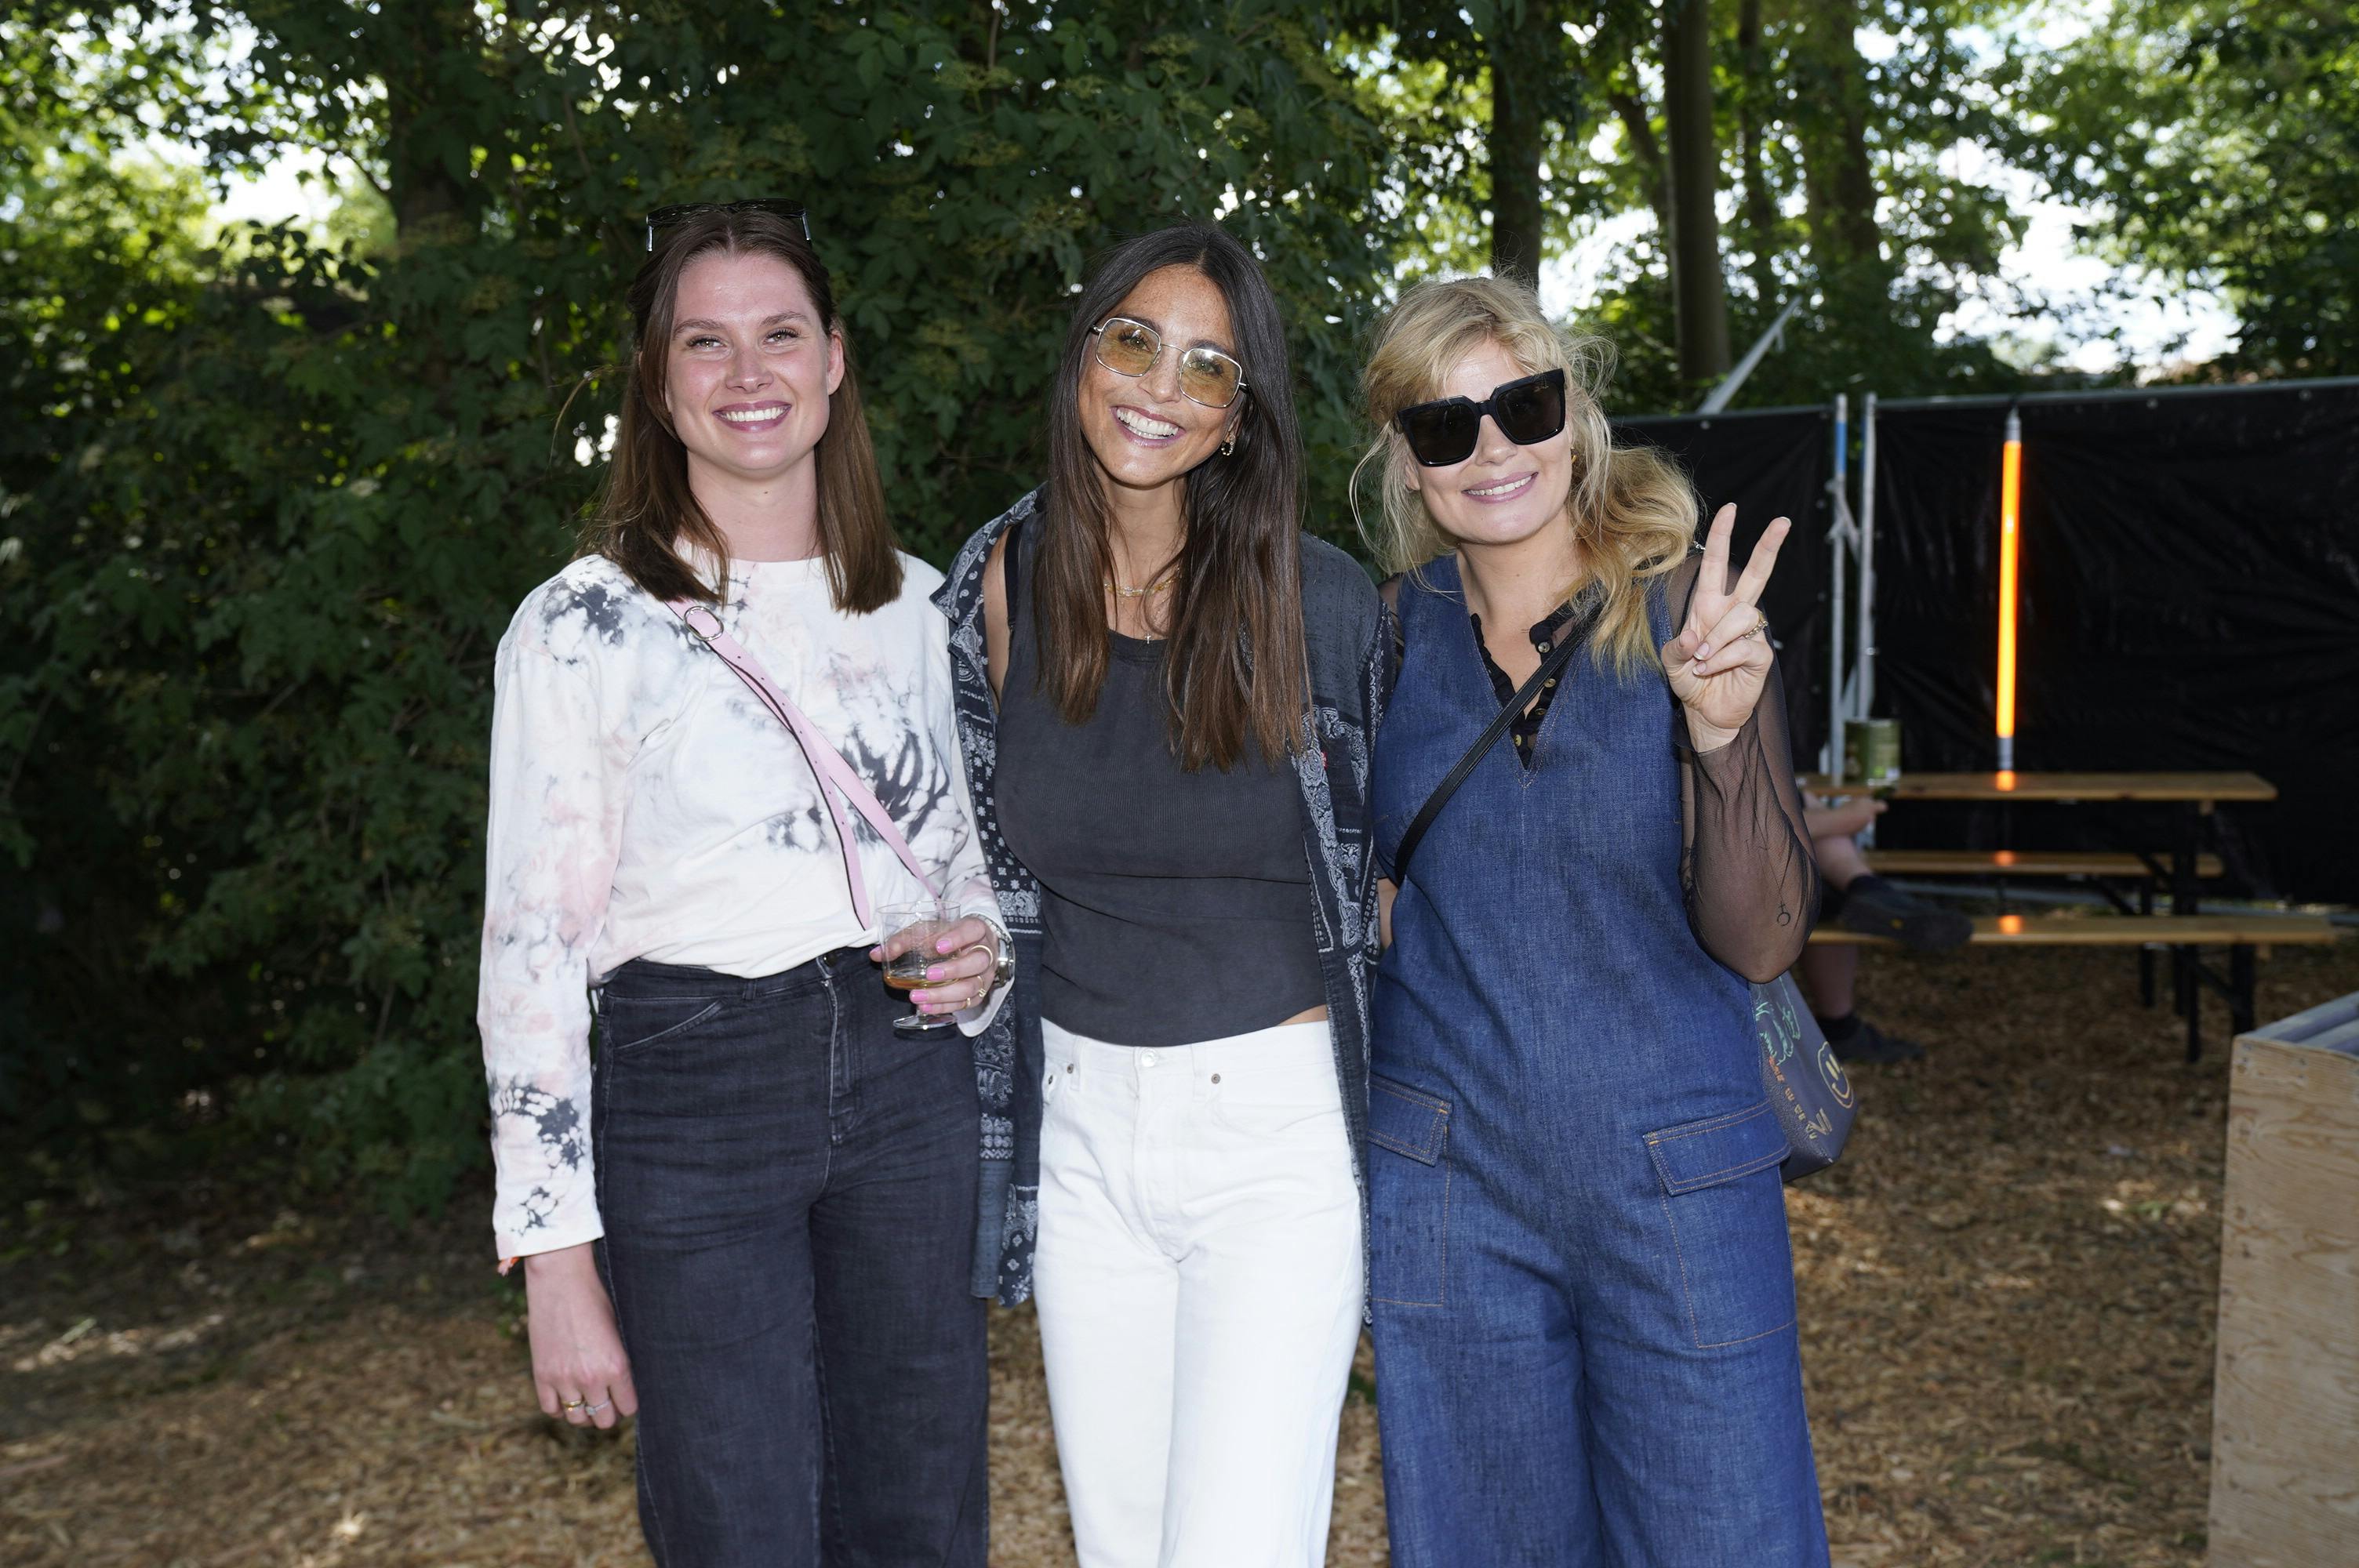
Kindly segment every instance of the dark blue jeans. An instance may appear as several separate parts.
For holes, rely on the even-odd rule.
[[[646,1540],[661,1568],[984,1564],[987,1380],[984,1303],[969,1291],[978,1170],[978,1110],[973,1058],[960,1033],[897,1033],[889,1022],[901,1009],[861,949],[845,949],[758,980],[640,961],[625,964],[601,990],[592,1132],[604,1238],[598,1249],[637,1390],[638,1504]]]

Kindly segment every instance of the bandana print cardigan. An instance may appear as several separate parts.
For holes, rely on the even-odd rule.
[[[1371,745],[1382,712],[1392,619],[1363,569],[1341,550],[1305,535],[1301,576],[1311,704],[1297,763],[1317,947],[1365,1231],[1365,1155],[1370,989],[1379,942],[1369,802]],[[1028,1299],[1037,1229],[1043,1047],[1038,1000],[1041,939],[1038,885],[1000,836],[995,806],[995,706],[989,684],[983,619],[984,571],[995,543],[1011,524],[1036,514],[1038,490],[974,534],[958,554],[934,601],[949,619],[956,721],[987,869],[1016,953],[1016,989],[989,1029],[973,1040],[982,1101],[984,1173],[974,1269],[974,1292],[1013,1305]]]

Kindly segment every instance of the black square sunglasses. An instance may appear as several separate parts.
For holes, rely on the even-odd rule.
[[[647,250],[652,252],[658,233],[699,215],[713,212],[765,211],[797,223],[807,243],[811,237],[806,210],[801,204],[777,199],[755,199],[724,203],[701,202],[670,205],[649,211],[644,217]]]
[[[1488,414],[1504,436],[1521,447],[1555,438],[1564,428],[1566,420],[1565,371],[1560,368],[1498,384],[1481,403],[1460,395],[1409,406],[1396,416],[1396,423],[1418,462],[1424,467],[1450,466],[1468,460],[1477,449],[1481,421]]]

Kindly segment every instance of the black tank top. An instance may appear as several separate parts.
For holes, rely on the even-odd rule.
[[[1266,1028],[1326,1001],[1316,946],[1302,795],[1289,757],[1271,762],[1255,748],[1230,771],[1184,772],[1171,747],[1163,642],[1113,634],[1107,676],[1091,719],[1069,726],[1038,687],[1038,654],[1029,600],[1032,554],[1022,530],[1010,542],[1016,568],[1009,574],[1010,652],[997,719],[996,809],[1006,843],[1041,884],[1042,1015],[1066,1030],[1098,1041],[1145,1047],[1192,1044]]]

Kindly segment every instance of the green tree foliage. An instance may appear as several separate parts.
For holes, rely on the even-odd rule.
[[[136,931],[178,886],[156,840],[124,806],[129,784],[114,716],[113,651],[162,633],[175,608],[151,599],[145,527],[99,542],[82,498],[138,482],[137,471],[108,464],[96,435],[143,416],[142,375],[189,326],[201,303],[195,236],[208,200],[193,175],[119,153],[49,85],[49,55],[17,7],[0,28],[0,263],[8,275],[0,315],[0,621],[10,632],[0,655],[0,927],[26,983],[0,985],[0,1112],[38,1144],[69,1145],[115,1119],[114,1107],[128,1097],[148,1109],[205,1080],[207,1070],[172,1038],[153,1053],[118,1051],[109,1031],[127,1014],[168,1020],[180,998],[171,981],[125,950],[124,934]],[[51,570],[68,556],[81,563],[88,589],[71,615],[45,615],[41,600]],[[91,436],[65,450],[56,433],[68,427]],[[71,922],[55,890],[73,881]],[[52,874],[15,874],[47,860]]]
[[[2293,376],[2359,373],[2359,6],[2349,0],[2124,0],[2102,26],[2062,52],[2026,56],[2012,88],[2019,115],[2006,146],[2066,198],[2089,202],[2104,214],[2091,237],[2105,255],[2157,274],[2167,287],[2217,287],[2241,320],[2240,346],[2211,373]]]
[[[1563,236],[1575,188],[1553,179],[1548,155],[1576,135],[1588,110],[1576,39],[1610,22],[1627,27],[1646,10],[1641,0],[1358,0],[1337,12],[1362,42],[1355,55],[1383,114],[1403,141],[1411,218],[1420,226],[1419,248],[1436,266],[1479,265],[1535,276],[1549,241]]]
[[[1960,173],[1957,145],[1997,138],[2006,67],[1966,44],[2023,10],[2022,0],[1718,0],[1711,5],[1712,142],[1720,150],[1716,191],[1734,200],[1734,219],[1719,236],[1734,347],[1741,349],[1798,293],[1811,302],[1777,354],[1747,384],[1746,404],[1815,400],[1846,386],[1918,394],[2013,384],[2020,375],[1981,341],[1943,341],[1940,323],[1975,287],[1987,285],[2021,222],[1994,183]],[[1679,372],[1669,250],[1673,201],[1662,0],[1499,0],[1496,4],[1370,0],[1345,9],[1367,100],[1398,139],[1402,207],[1419,235],[1403,272],[1470,269],[1503,254],[1494,222],[1500,178],[1537,190],[1549,250],[1558,252],[1601,222],[1645,212],[1654,221],[1609,262],[1581,326],[1613,339],[1621,352],[1616,406],[1647,413],[1691,404],[1707,383]],[[1549,89],[1536,99],[1541,135],[1512,137],[1516,162],[1496,140],[1502,59],[1537,66]],[[1871,34],[1890,47],[1870,59],[1859,40]]]
[[[1659,167],[1635,168],[1585,157],[1582,145],[1652,50],[1653,0],[1357,0],[1337,11],[1351,32],[1348,59],[1359,76],[1374,115],[1397,140],[1399,188],[1394,195],[1408,231],[1399,262],[1406,276],[1502,267],[1533,275],[1547,253],[1561,249],[1584,222],[1613,215],[1638,197],[1666,200]]]
[[[1792,297],[1806,300],[1779,352],[1762,362],[1741,396],[1746,406],[1811,401],[1846,388],[1896,395],[2001,388],[2021,379],[1985,342],[1944,335],[1941,319],[1992,279],[2022,223],[1990,175],[1963,169],[1957,147],[1997,139],[2004,63],[1980,58],[1967,43],[2021,11],[2020,0],[1724,0],[1714,5],[1716,143],[1721,150],[1720,187],[1734,211],[1723,234],[1733,346],[1740,352]],[[1593,54],[1588,68],[1614,119],[1607,159],[1639,182],[1623,210],[1645,204],[1659,221],[1606,275],[1593,323],[1623,347],[1623,406],[1647,410],[1692,404],[1703,385],[1677,374],[1663,215],[1668,211],[1667,135],[1657,44],[1641,36],[1627,55]],[[1870,55],[1860,41],[1872,35],[1882,47]]]
[[[433,1202],[481,1152],[482,1098],[473,1023],[490,656],[515,602],[568,557],[613,395],[623,286],[644,253],[635,214],[669,201],[777,194],[802,199],[840,283],[904,542],[933,558],[1032,482],[1043,385],[1090,254],[1123,233],[1215,213],[1262,255],[1288,309],[1319,485],[1313,524],[1337,530],[1351,447],[1352,332],[1389,277],[1389,253],[1367,217],[1386,150],[1305,8],[1269,3],[793,5],[733,0],[651,7],[447,0],[160,0],[88,16],[16,5],[6,35],[11,286],[0,327],[6,390],[0,523],[0,847],[8,856],[0,1115],[27,1130],[16,1152],[121,1167],[193,1121],[283,1143],[317,1179],[361,1179],[395,1204]],[[199,246],[192,178],[125,179],[151,136],[195,151],[214,180],[306,147],[367,198],[338,237],[247,227]]]
[[[11,1158],[55,1173],[126,1169],[212,1135],[285,1149],[316,1180],[361,1179],[393,1203],[433,1202],[483,1149],[473,1021],[489,660],[514,603],[568,557],[614,403],[623,286],[645,253],[636,214],[673,201],[777,194],[803,200],[838,277],[904,542],[933,559],[1033,481],[1046,376],[1093,252],[1179,216],[1219,216],[1262,255],[1288,312],[1313,464],[1312,526],[1344,536],[1358,339],[1400,278],[1556,250],[1593,222],[1651,212],[1582,321],[1622,349],[1617,409],[1647,413],[1693,401],[1673,353],[1661,0],[1377,0],[1327,9],[1280,0],[919,0],[880,7],[834,0],[244,0],[0,1],[0,1109]],[[2021,221],[1962,145],[2000,149],[2064,196],[2103,202],[2115,254],[2225,292],[2246,320],[2236,371],[2352,372],[2359,14],[2352,0],[2119,0],[2105,28],[2060,51],[1995,51],[2026,0],[1715,0],[1712,90],[1732,339],[1742,348],[1788,297],[1811,303],[1744,393],[1748,405],[2013,385],[2021,372],[1940,323],[1993,276]],[[347,198],[328,224],[212,228],[212,195],[299,154]]]

